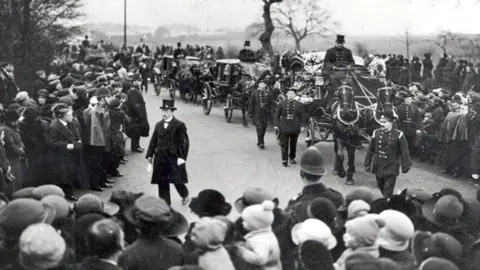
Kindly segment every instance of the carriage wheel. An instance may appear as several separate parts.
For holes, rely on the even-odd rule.
[[[203,111],[205,115],[209,115],[211,111],[213,104],[213,102],[211,96],[211,88],[209,84],[208,83],[204,83],[202,91],[203,109]]]
[[[315,129],[319,136],[318,140],[319,139],[321,141],[328,141],[330,136],[332,133],[331,129],[331,125],[327,123],[323,123],[316,123]]]

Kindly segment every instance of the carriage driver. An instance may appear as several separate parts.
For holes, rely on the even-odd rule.
[[[392,125],[394,118],[393,113],[389,112],[382,115],[379,121],[382,126],[381,128],[374,131],[365,157],[364,164],[366,171],[371,172],[376,175],[377,184],[383,196],[388,197],[393,195],[396,179],[399,174],[400,165],[401,165],[403,173],[407,173],[410,169],[411,165],[411,161],[408,149],[406,137],[405,137],[403,132],[392,127]]]
[[[296,147],[299,134],[305,130],[305,116],[303,104],[295,100],[295,91],[293,88],[289,88],[287,95],[287,100],[281,102],[278,106],[274,121],[274,129],[279,133],[279,143],[281,147],[282,162],[283,166],[287,167],[289,158],[291,164],[296,164],[295,157],[296,159]]]
[[[341,86],[341,82],[346,79],[345,78],[346,73],[337,69],[341,68],[345,68],[349,69],[355,64],[352,52],[348,48],[344,47],[345,41],[345,36],[341,35],[337,35],[336,43],[335,46],[327,50],[324,60],[324,70],[330,74],[330,78],[332,82],[332,87],[335,91]]]

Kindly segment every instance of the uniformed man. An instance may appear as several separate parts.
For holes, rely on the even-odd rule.
[[[310,146],[303,154],[300,161],[300,165],[301,169],[300,174],[304,186],[302,192],[289,201],[286,211],[287,212],[295,207],[300,206],[300,204],[307,205],[312,201],[320,197],[326,198],[332,201],[332,202],[337,208],[344,204],[344,199],[341,193],[327,187],[321,182],[321,178],[326,174],[326,170],[324,166],[323,156],[317,146]]]
[[[263,74],[259,80],[258,86],[258,90],[254,91],[249,101],[249,105],[248,112],[249,116],[252,117],[252,123],[256,126],[257,138],[257,145],[260,149],[264,149],[265,145],[264,139],[266,131],[270,117],[270,113],[272,108],[273,103],[273,99],[271,93],[267,89],[267,75]]]
[[[422,123],[423,119],[421,113],[418,109],[417,106],[413,104],[413,99],[411,95],[405,97],[404,102],[397,107],[398,114],[399,120],[399,129],[403,132],[408,144],[410,154],[415,154],[416,137],[423,132],[423,125]]]
[[[279,137],[278,137],[281,148],[282,162],[283,166],[287,167],[289,158],[291,164],[296,164],[295,157],[296,159],[296,147],[299,134],[305,129],[305,116],[303,104],[295,100],[295,92],[291,87],[287,93],[287,99],[279,104],[276,113],[274,123],[274,128],[278,133]]]
[[[182,48],[182,44],[179,42],[177,43],[177,47],[174,51],[173,55],[174,59],[178,59],[185,58],[186,54],[185,50]]]
[[[376,129],[373,133],[364,162],[365,170],[376,175],[377,184],[381,192],[385,197],[389,197],[393,195],[396,179],[399,173],[400,163],[402,168],[402,172],[406,173],[410,170],[411,162],[406,139],[402,131],[392,128],[394,117],[392,113],[387,113],[382,115],[379,121],[382,126],[380,129]]]
[[[337,35],[335,47],[328,49],[324,58],[325,68],[329,69],[342,68],[349,68],[355,64],[352,52],[348,48],[344,47],[345,41],[345,36],[341,35]]]
[[[328,49],[325,56],[324,61],[324,69],[330,76],[332,87],[335,91],[340,87],[345,80],[347,74],[345,70],[338,70],[341,68],[345,68],[349,69],[355,64],[351,50],[344,47],[345,41],[345,36],[341,35],[337,35],[335,47]]]
[[[245,62],[255,62],[255,54],[250,48],[250,41],[245,41],[244,46],[244,47],[239,53],[239,60]]]

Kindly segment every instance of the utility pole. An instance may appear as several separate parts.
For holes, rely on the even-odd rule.
[[[127,47],[127,0],[124,0],[124,45],[126,49]]]

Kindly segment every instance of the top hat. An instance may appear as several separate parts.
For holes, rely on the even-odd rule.
[[[180,47],[181,46],[181,42],[177,42],[177,47]]]
[[[163,99],[162,101],[163,103],[161,107],[160,108],[160,109],[165,110],[171,110],[173,111],[177,109],[175,106],[175,101],[170,99]]]
[[[244,46],[250,46],[251,45],[250,41],[245,41]]]
[[[339,43],[345,43],[345,36],[343,35],[337,35],[336,42]]]

